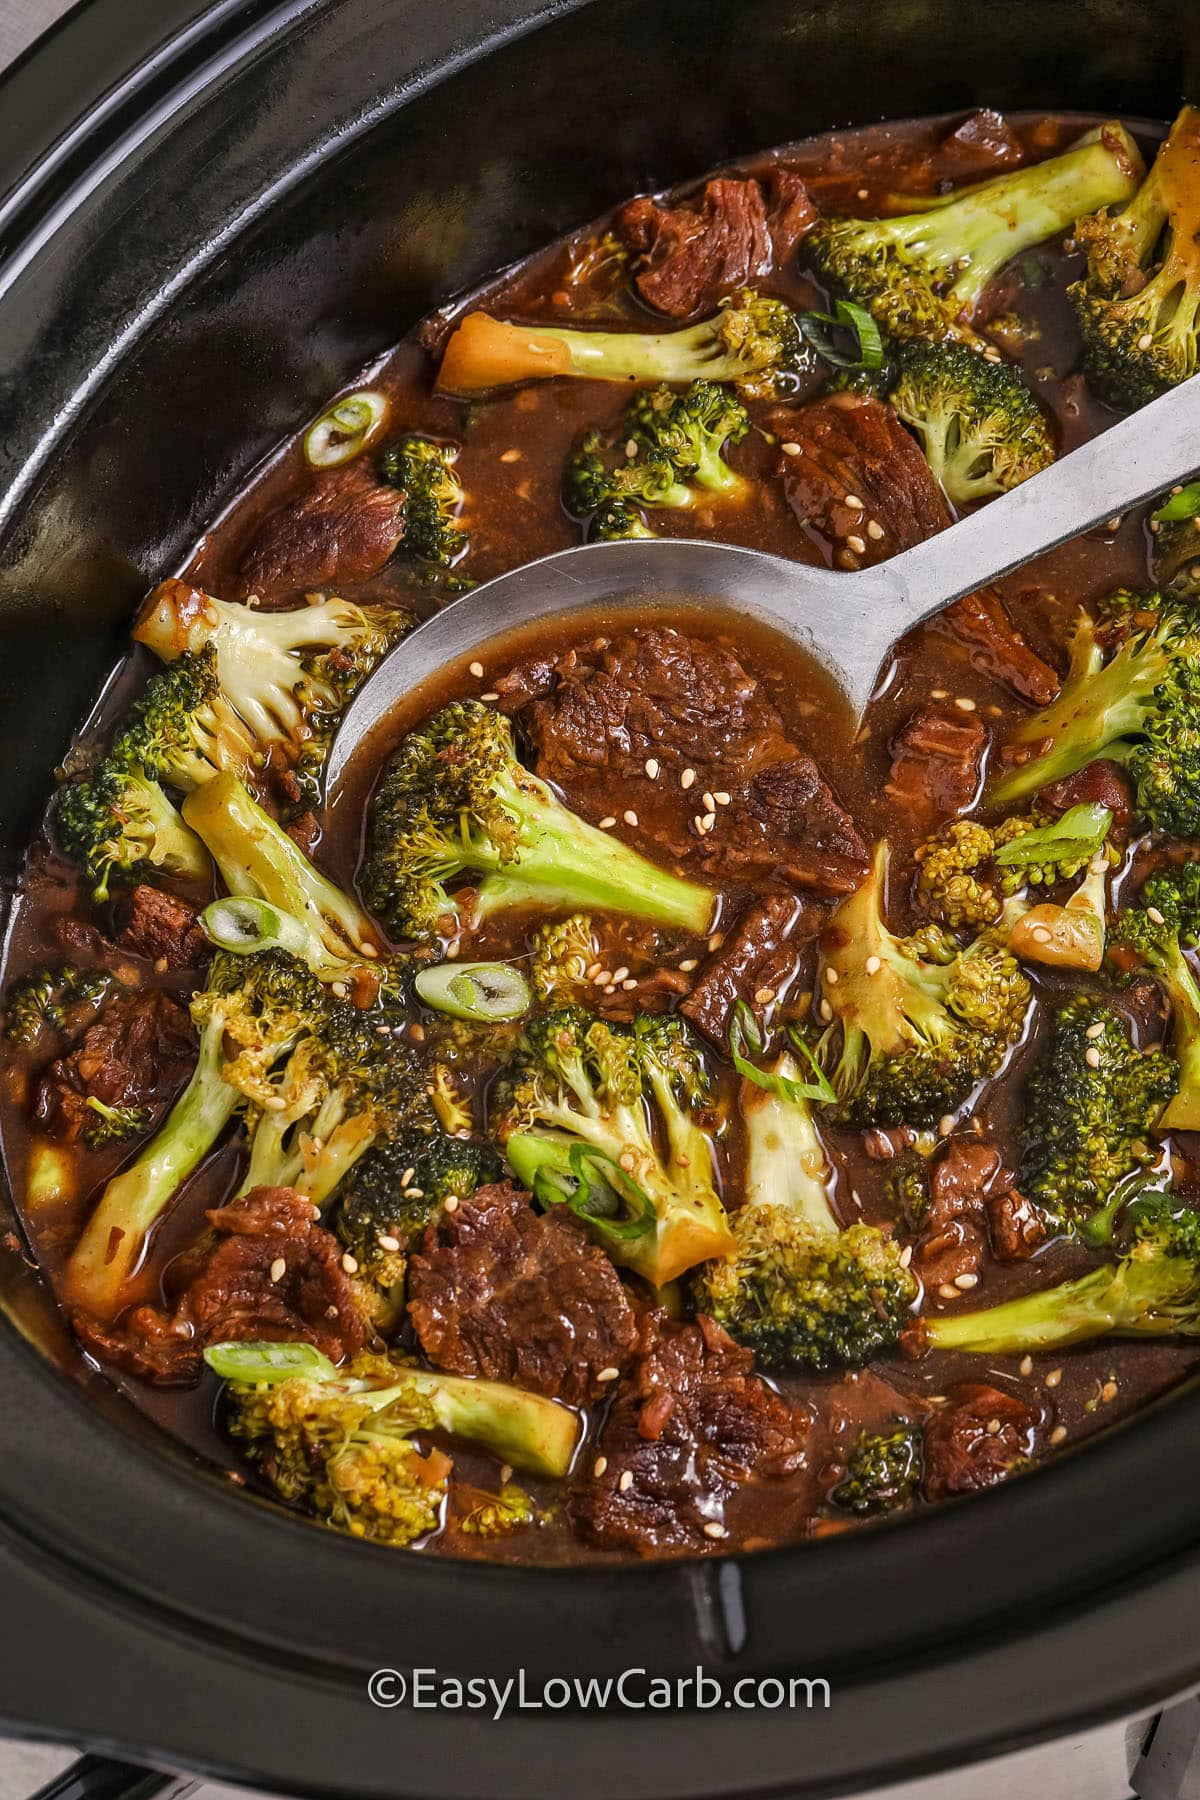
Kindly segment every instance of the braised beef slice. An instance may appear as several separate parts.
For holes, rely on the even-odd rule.
[[[922,1230],[914,1249],[914,1264],[924,1283],[933,1290],[963,1275],[977,1275],[986,1251],[986,1209],[990,1195],[1006,1192],[1011,1185],[1011,1174],[1004,1168],[998,1150],[978,1138],[966,1136],[953,1136],[930,1173],[929,1204],[921,1220]]]
[[[427,1229],[420,1252],[411,1257],[408,1275],[409,1314],[425,1354],[436,1365],[458,1374],[500,1380],[576,1405],[585,1405],[611,1390],[612,1372],[626,1365],[637,1340],[635,1315],[611,1260],[589,1240],[585,1229],[563,1206],[539,1215],[526,1194],[505,1183],[485,1187]]]
[[[976,666],[1037,707],[1048,705],[1057,695],[1061,685],[1055,670],[1034,652],[1012,622],[998,593],[992,588],[961,598],[936,618],[935,625],[971,648]]]
[[[712,880],[756,876],[842,893],[853,889],[866,870],[867,847],[810,756],[789,743],[779,714],[732,652],[673,630],[645,627],[564,656],[555,667],[555,686],[528,703],[519,717],[537,751],[537,774],[566,786],[574,803],[587,805],[578,783],[592,776],[596,804],[607,812],[616,781],[635,799],[638,787],[653,782],[653,802],[646,810],[662,819],[656,847],[691,863]],[[706,790],[730,794],[710,832],[698,830],[699,799]],[[689,768],[696,778],[688,789],[679,778]],[[658,779],[646,775],[647,762],[658,765]]]
[[[747,283],[760,279],[785,262],[816,218],[816,211],[799,176],[777,169],[768,179],[767,192],[757,179],[718,178],[709,181],[696,201],[667,209],[646,195],[629,202],[616,217],[616,230],[638,257],[634,286],[647,305],[677,320],[712,311],[719,300]]]
[[[1038,794],[1039,805],[1058,816],[1078,804],[1097,804],[1108,808],[1113,814],[1113,831],[1126,832],[1134,820],[1136,811],[1132,786],[1124,770],[1117,764],[1101,758],[1072,775],[1043,787]]]
[[[1013,1395],[985,1384],[963,1384],[950,1389],[944,1405],[931,1410],[924,1424],[924,1494],[931,1501],[987,1487],[1004,1478],[1015,1465],[1033,1455],[1042,1415]]]
[[[1014,1187],[1010,1187],[1005,1191],[991,1194],[986,1202],[987,1223],[993,1254],[998,1261],[1008,1263],[1025,1261],[1046,1242],[1049,1228],[1045,1217],[1037,1206]]]
[[[190,1384],[200,1377],[204,1347],[227,1340],[305,1341],[337,1362],[363,1349],[367,1332],[352,1284],[342,1269],[342,1246],[318,1221],[317,1208],[290,1189],[260,1187],[206,1215],[213,1233],[176,1265],[185,1282],[171,1311],[146,1305],[133,1309],[119,1327],[80,1316],[73,1321],[78,1335],[100,1356],[164,1386]]]
[[[1020,163],[1024,156],[1020,142],[1012,128],[1000,113],[991,108],[974,111],[942,140],[935,154],[936,166],[941,177],[952,182],[983,178]]]
[[[657,1314],[646,1317],[636,1364],[618,1388],[591,1457],[569,1498],[572,1517],[585,1537],[604,1548],[633,1550],[644,1555],[693,1553],[731,1547],[729,1538],[706,1532],[706,1525],[726,1529],[725,1508],[740,1487],[791,1473],[803,1465],[808,1416],[794,1409],[752,1372],[753,1357],[706,1316],[682,1325]]]
[[[196,909],[184,900],[147,884],[140,884],[132,890],[125,907],[124,920],[117,942],[122,949],[156,963],[163,960],[170,969],[194,969],[203,964],[211,954],[211,946],[198,922]]]
[[[922,827],[968,810],[978,790],[987,732],[976,714],[950,718],[931,709],[923,709],[914,714],[893,743],[891,768],[885,792],[907,810],[914,823]]]
[[[48,1067],[38,1083],[33,1112],[38,1124],[67,1141],[77,1140],[94,1112],[87,1104],[90,1097],[108,1106],[159,1106],[173,1097],[191,1071],[195,1058],[195,1035],[185,1009],[163,992],[118,989],[107,997],[94,1021],[87,1026],[75,1047]]]
[[[400,490],[376,481],[365,459],[313,479],[263,519],[242,554],[239,572],[242,592],[273,600],[291,597],[301,591],[352,585],[370,580],[392,556],[403,537],[405,496]]]
[[[755,1001],[756,994],[769,990],[775,995],[784,990],[795,971],[803,943],[816,935],[822,914],[818,908],[806,908],[791,895],[768,895],[762,903],[747,908],[724,943],[703,963],[692,990],[678,1009],[721,1050],[727,1048],[731,1015],[739,999],[761,1020],[767,1003]]]

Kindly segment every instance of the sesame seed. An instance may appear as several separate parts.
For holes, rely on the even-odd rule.
[[[678,966],[681,972],[689,973],[695,970],[698,965],[698,958],[693,958],[682,960]]]
[[[702,835],[708,833],[713,829],[716,819],[716,814],[713,812],[697,816],[697,829]]]
[[[877,974],[882,966],[880,956],[873,954],[866,959],[865,968],[867,974],[872,975]]]
[[[627,808],[623,814],[623,819],[626,824],[632,827],[636,827],[639,823],[637,811]]]
[[[954,1299],[958,1297],[958,1291],[951,1283],[944,1283],[938,1288],[939,1296],[944,1299]]]
[[[883,525],[877,520],[873,519],[868,521],[867,528],[867,533],[869,537],[877,541],[884,537],[885,531]]]
[[[954,704],[956,708],[966,713],[975,712],[977,703],[974,699],[964,696],[960,696],[955,698]]]
[[[452,1214],[457,1211],[460,1204],[459,1197],[452,1194],[447,1197],[444,1203],[444,1210],[448,1213]],[[417,1197],[416,1192],[414,1189],[414,1197]]]
[[[1091,1039],[1096,1039],[1102,1036],[1105,1028],[1103,1021],[1097,1021],[1087,1027],[1085,1034],[1086,1038]]]
[[[781,447],[784,454],[791,457],[801,454],[801,447],[798,443],[792,442],[784,442]]]
[[[1118,1385],[1116,1381],[1110,1378],[1103,1385],[1101,1391],[1101,1397],[1104,1402],[1108,1403],[1117,1397],[1118,1389]]]
[[[611,971],[601,969],[594,978],[595,985],[603,987],[610,985],[613,979]]]
[[[988,1435],[995,1435],[999,1433],[1000,1427],[1000,1420],[997,1418],[992,1418],[986,1422],[985,1430]]]
[[[766,985],[755,990],[754,997],[755,1003],[761,1005],[769,1005],[776,999],[776,990]]]
[[[1166,923],[1165,918],[1161,911],[1155,906],[1152,905],[1147,908],[1147,915],[1152,922],[1156,925],[1161,926]]]
[[[598,1479],[604,1474],[608,1466],[608,1460],[605,1456],[601,1455],[595,1459],[593,1466],[593,1476]]]
[[[705,791],[702,796],[702,804],[706,812],[714,812],[716,807],[715,799],[710,791]]]
[[[724,1539],[727,1535],[727,1530],[725,1526],[715,1521],[710,1521],[704,1525],[703,1530],[705,1535],[711,1539]]]
[[[728,806],[731,802],[732,796],[728,791],[717,790],[713,796],[718,806]]]
[[[657,779],[660,771],[660,765],[657,759],[652,757],[647,760],[645,764],[645,772],[648,778],[652,780]]]
[[[478,678],[482,678],[484,674],[484,667],[482,663],[478,661],[473,661],[469,666],[469,671],[472,676]]]
[[[380,1248],[387,1252],[396,1252],[400,1250],[401,1244],[399,1239],[388,1233],[379,1234],[377,1241]]]
[[[168,960],[166,956],[161,956],[154,960],[153,966],[156,973],[162,974],[166,972],[169,966]]]
[[[1121,515],[1116,515],[1108,520],[1106,524],[1106,528],[1110,533],[1115,532],[1119,529],[1122,522]]]
[[[849,549],[856,554],[862,555],[865,552],[866,546],[864,539],[860,536],[856,534],[852,534],[847,537],[846,542]]]
[[[1057,1446],[1063,1442],[1067,1436],[1067,1430],[1065,1426],[1056,1425],[1049,1435],[1049,1442],[1051,1446]]]
[[[913,1252],[913,1245],[905,1245],[898,1260],[901,1267],[908,1268],[912,1260]]]
[[[1052,1389],[1057,1387],[1061,1381],[1063,1372],[1061,1367],[1058,1367],[1048,1373],[1044,1379],[1044,1385],[1048,1388]]]
[[[614,971],[611,978],[613,983],[619,983],[625,980],[629,974],[629,969],[627,965],[622,965]]]
[[[627,1149],[623,1151],[618,1160],[618,1165],[628,1173],[634,1168],[636,1159],[632,1151]]]
[[[1029,1376],[1032,1372],[1033,1366],[1032,1357],[1026,1354],[1022,1359],[1019,1365],[1019,1373],[1023,1376]]]
[[[978,1285],[979,1275],[969,1272],[964,1272],[954,1278],[954,1286],[963,1291],[969,1291]]]
[[[415,1043],[421,1043],[425,1041],[425,1028],[418,1022],[413,1022],[408,1028],[409,1037]],[[399,1035],[404,1028],[400,1027],[393,1035]]]
[[[481,701],[486,702],[493,702],[499,699],[498,691],[489,691],[484,693],[480,697]]]
[[[847,507],[859,510],[863,510],[863,503],[861,499],[857,494],[851,493],[847,493],[844,502]]]
[[[942,688],[936,688],[931,691],[930,697],[935,700],[943,700],[948,698],[948,691]]]
[[[498,460],[504,464],[511,464],[521,460],[522,454],[521,449],[513,447],[508,449],[501,454]]]
[[[832,986],[837,984],[840,978],[838,971],[835,967],[829,967],[824,972],[824,979],[827,985]]]
[[[1153,334],[1150,332],[1146,332],[1141,335],[1137,341],[1137,348],[1141,351],[1147,351],[1152,347],[1153,341]]]
[[[1043,944],[1048,943],[1051,939],[1051,933],[1046,927],[1040,926],[1032,928],[1031,935],[1034,941]]]
[[[617,1379],[619,1376],[619,1369],[615,1366],[610,1365],[598,1372],[596,1379],[598,1382],[607,1383]]]
[[[1095,1069],[1100,1066],[1101,1058],[1101,1054],[1098,1048],[1094,1046],[1090,1046],[1085,1053],[1085,1062],[1091,1068]]]
[[[332,992],[339,998],[343,999],[347,997],[348,990],[345,982],[336,981],[330,984]]]
[[[866,200],[869,196],[869,189],[863,187],[857,190],[857,194],[856,197],[861,200]]]
[[[631,438],[625,443],[625,451],[627,458],[631,460],[635,459],[638,453],[638,446],[635,439]]]
[[[400,1180],[400,1185],[402,1189],[407,1189],[415,1174],[415,1167],[408,1167],[402,1173]]]
[[[628,1491],[633,1485],[633,1475],[632,1471],[627,1469],[621,1474],[618,1484],[619,1490],[624,1493]]]
[[[721,948],[724,942],[724,934],[721,932],[715,932],[710,935],[707,941],[707,945],[710,952],[714,952]]]
[[[623,990],[629,992],[636,990],[638,986],[638,980],[631,978],[625,980],[620,984]]]
[[[342,1254],[341,1264],[344,1271],[348,1274],[354,1274],[358,1272],[359,1265],[357,1259],[348,1251]]]
[[[955,1116],[949,1113],[942,1116],[938,1123],[938,1135],[941,1137],[947,1137],[953,1132],[955,1124]]]
[[[609,815],[599,820],[599,829],[606,830],[613,828],[617,822],[615,815]]]
[[[832,1007],[827,999],[822,999],[820,1007],[820,1015],[824,1023],[831,1023],[834,1016]]]
[[[272,1284],[278,1283],[285,1275],[287,1266],[285,1260],[282,1256],[275,1259],[270,1266],[270,1280]]]
[[[696,771],[690,767],[681,772],[680,781],[681,788],[686,791],[694,785],[696,778]]]

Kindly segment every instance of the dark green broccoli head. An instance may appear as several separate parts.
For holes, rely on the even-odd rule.
[[[410,433],[384,451],[380,469],[386,480],[405,493],[404,552],[435,566],[449,567],[461,559],[469,549],[469,538],[458,521],[466,498],[455,468],[459,447]]]
[[[431,1130],[409,1130],[393,1141],[377,1144],[354,1168],[341,1187],[335,1231],[368,1274],[381,1256],[392,1256],[405,1249],[439,1213],[448,1197],[467,1198],[479,1187],[500,1178],[502,1170],[499,1158],[489,1145]]]
[[[844,1480],[830,1493],[830,1499],[842,1510],[861,1516],[885,1513],[907,1505],[919,1489],[923,1474],[923,1440],[921,1430],[907,1421],[897,1420],[892,1430],[878,1433],[863,1431],[849,1459]]]
[[[1026,1084],[1021,1132],[1020,1189],[1054,1221],[1077,1222],[1102,1207],[1119,1181],[1155,1158],[1150,1136],[1177,1089],[1178,1073],[1172,1056],[1161,1050],[1140,1053],[1131,1042],[1123,1019],[1098,999],[1082,995],[1058,1009]]]
[[[721,456],[724,445],[740,443],[750,429],[750,419],[744,405],[731,390],[715,382],[698,380],[681,394],[664,385],[642,391],[635,399],[626,417],[631,441],[645,446],[650,453],[664,456],[680,477],[711,493],[731,495],[741,492],[745,485]]]
[[[994,361],[959,343],[905,345],[898,358],[896,376],[888,400],[917,436],[933,474],[955,506],[970,505],[1012,488],[1049,465],[1055,458],[1054,438],[1048,419],[1016,369],[1000,361]]]
[[[83,1128],[84,1139],[90,1149],[98,1149],[148,1132],[153,1124],[154,1108],[143,1105],[110,1106],[90,1095],[86,1103],[89,1110],[89,1117]]]
[[[3,1037],[26,1048],[38,1045],[44,1034],[68,1032],[91,1017],[114,985],[114,978],[103,970],[83,970],[69,963],[54,969],[42,968],[12,981],[4,997]]]

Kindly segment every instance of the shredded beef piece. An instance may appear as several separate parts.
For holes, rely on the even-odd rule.
[[[38,1123],[66,1141],[77,1141],[93,1113],[87,1102],[92,1097],[107,1106],[158,1106],[172,1098],[191,1070],[195,1060],[195,1038],[188,1015],[178,1003],[162,992],[118,990],[109,995],[92,1023],[87,1026],[75,1047],[51,1064],[39,1080],[33,1114]]]
[[[1010,1186],[1006,1191],[990,1195],[986,1204],[988,1228],[993,1253],[998,1261],[1008,1263],[1027,1260],[1046,1240],[1048,1233],[1047,1222],[1037,1207],[1016,1189]]]
[[[243,553],[239,573],[243,593],[273,600],[291,597],[300,591],[363,583],[375,576],[396,550],[403,536],[405,496],[397,488],[377,482],[364,458],[314,479],[263,519]]]
[[[80,1315],[73,1321],[78,1335],[99,1355],[161,1385],[188,1385],[200,1377],[204,1347],[230,1339],[310,1342],[336,1362],[359,1352],[366,1342],[366,1326],[351,1282],[342,1269],[342,1245],[320,1225],[313,1204],[290,1189],[261,1187],[206,1215],[213,1231],[175,1266],[186,1282],[170,1312],[148,1305],[135,1307],[118,1328]],[[281,1261],[285,1268],[273,1279],[273,1272]]]
[[[122,949],[153,962],[165,961],[168,968],[181,970],[196,969],[211,955],[211,946],[198,922],[196,909],[186,901],[146,883],[133,888],[126,904],[125,921],[117,941]]]
[[[978,1274],[986,1249],[985,1218],[990,1196],[1008,1192],[1012,1175],[1004,1168],[998,1151],[981,1139],[968,1136],[954,1136],[931,1171],[929,1204],[922,1220],[922,1231],[914,1250],[914,1263],[925,1285],[933,1290],[963,1274]]]
[[[588,1238],[586,1230],[563,1206],[539,1215],[526,1194],[506,1183],[484,1187],[427,1228],[420,1252],[411,1256],[408,1275],[408,1309],[423,1350],[434,1364],[458,1374],[505,1381],[574,1405],[584,1405],[611,1390],[601,1375],[626,1365],[638,1339],[635,1315],[612,1262]]]
[[[571,1513],[584,1536],[605,1548],[632,1549],[643,1555],[711,1551],[730,1542],[706,1534],[705,1525],[723,1525],[726,1504],[744,1484],[786,1475],[802,1467],[808,1416],[790,1406],[753,1372],[753,1357],[706,1316],[686,1324],[668,1322],[662,1313],[645,1318],[637,1363],[617,1390],[591,1459],[571,1493]]]
[[[1038,707],[1049,704],[1058,694],[1061,685],[1055,670],[1034,652],[1013,624],[998,593],[992,588],[962,598],[948,607],[933,623],[968,646],[975,652],[973,659],[980,669]]]
[[[801,178],[787,170],[774,170],[768,180],[768,192],[757,179],[718,178],[707,182],[698,200],[668,209],[646,195],[629,202],[617,216],[616,229],[640,260],[633,282],[641,298],[652,308],[677,320],[712,311],[721,298],[769,273],[786,260],[817,217]]]
[[[963,1384],[950,1389],[945,1405],[931,1410],[924,1424],[924,1494],[931,1501],[989,1486],[1007,1476],[1015,1465],[1033,1455],[1042,1414],[1016,1397],[986,1384]]]
[[[308,808],[287,824],[285,828],[288,834],[307,857],[311,858],[321,839],[320,822],[316,813]]]
[[[954,182],[983,178],[1019,164],[1025,156],[1015,132],[1001,114],[991,108],[974,111],[942,140],[935,154],[937,168],[943,177]]]
[[[1097,804],[1107,807],[1113,814],[1113,831],[1126,832],[1134,821],[1136,811],[1132,786],[1124,770],[1117,764],[1102,758],[1091,763],[1073,775],[1043,787],[1038,794],[1039,805],[1058,815],[1079,804]]]
[[[977,794],[987,734],[982,721],[974,714],[951,719],[931,709],[921,709],[910,719],[893,744],[892,764],[885,793],[907,808],[915,824],[926,827],[938,820],[958,815],[968,809]]]
[[[802,527],[817,540],[836,568],[857,569],[874,565],[925,540],[952,522],[949,508],[917,444],[890,407],[873,397],[841,392],[775,415],[772,422],[784,442],[799,452],[781,453],[780,466],[785,495]],[[882,538],[870,534],[872,521],[883,528]]]
[[[723,1052],[727,1048],[730,1020],[736,1003],[742,999],[761,1021],[766,1005],[755,1001],[755,994],[769,988],[775,995],[785,990],[796,969],[799,955],[797,944],[815,937],[822,915],[819,908],[806,908],[791,895],[768,895],[761,904],[751,906],[738,921],[730,937],[704,962],[690,994],[678,1009]]]
[[[670,629],[642,627],[612,641],[604,639],[570,652],[556,664],[554,687],[528,703],[519,716],[537,751],[537,774],[563,784],[586,813],[587,795],[578,791],[592,779],[596,810],[608,811],[613,784],[619,781],[633,800],[640,785],[653,792],[653,812],[666,819],[647,851],[692,861],[710,879],[765,877],[840,893],[852,890],[865,872],[868,851],[852,820],[837,801],[811,757],[788,741],[779,714],[731,651]],[[714,831],[703,835],[694,828],[699,798],[708,789],[731,794]],[[695,772],[693,787],[685,790],[678,779],[686,768]],[[650,758],[660,766],[657,782],[645,773]]]

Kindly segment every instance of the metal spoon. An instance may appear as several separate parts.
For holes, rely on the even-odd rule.
[[[516,627],[598,606],[631,607],[710,600],[767,623],[801,647],[831,673],[860,719],[895,642],[918,623],[1067,540],[1165,490],[1200,466],[1200,377],[1193,377],[1023,484],[913,549],[869,570],[842,574],[739,547],[682,539],[638,540],[596,544],[551,555],[484,584],[418,628],[382,662],[348,707],[331,749],[326,780],[332,791],[362,741],[402,699],[445,666]]]

